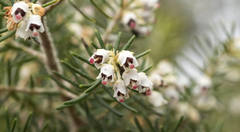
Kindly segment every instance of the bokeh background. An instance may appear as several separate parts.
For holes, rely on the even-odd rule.
[[[176,70],[176,74],[178,78],[176,82],[183,85],[192,85],[198,82],[201,77],[206,74],[209,75],[212,81],[211,92],[217,99],[217,108],[207,111],[201,111],[201,120],[194,125],[188,124],[191,129],[186,126],[181,129],[183,131],[206,131],[238,132],[240,129],[240,92],[239,88],[240,84],[240,29],[239,31],[240,15],[239,0],[161,0],[160,3],[160,8],[156,10],[156,22],[153,26],[153,31],[148,35],[143,37],[137,38],[132,49],[138,53],[147,49],[152,49],[148,57],[149,60],[148,65],[153,65],[152,71],[158,67],[159,62],[166,60],[172,63]],[[41,50],[39,44],[32,40],[25,41],[20,39],[11,38],[0,43],[0,81],[1,87],[5,86],[20,87],[31,87],[34,81],[34,87],[41,87],[48,88],[52,87],[51,79],[46,76],[47,72],[44,65],[35,57],[33,57],[26,53],[10,45],[14,41],[36,50]],[[77,52],[83,56],[88,57],[80,40],[83,36],[88,44],[93,38],[96,26],[92,23],[84,20],[85,18],[74,9],[68,2],[64,2],[47,15],[47,24],[55,45],[60,60],[73,61],[70,56],[70,51]],[[23,125],[29,112],[34,112],[33,124],[41,124],[37,127],[42,127],[47,122],[51,122],[48,124],[64,124],[64,120],[61,116],[65,114],[57,112],[54,107],[58,105],[60,101],[51,96],[31,96],[23,94],[17,94],[9,92],[0,91],[0,131],[6,131],[8,122],[6,119],[12,120],[16,115],[22,122],[18,122]],[[75,0],[76,5],[80,8],[85,11],[87,15],[95,16],[100,24],[106,27],[106,18],[92,7],[88,0]],[[121,26],[112,31],[116,35],[121,29],[123,33],[122,40],[124,44],[131,35],[131,33],[124,30]],[[125,119],[118,119],[121,123],[108,123],[112,125],[108,130],[115,130],[118,126],[120,131],[124,131],[122,127],[127,124],[121,122]],[[49,131],[67,131],[70,129],[57,126],[55,127],[49,127]],[[1,15],[0,24],[2,29],[6,23]],[[63,70],[66,76],[72,76],[67,70]],[[40,128],[33,128],[32,131],[40,131]],[[57,104],[49,104],[49,99],[52,102],[57,102]],[[60,120],[56,121],[57,118],[60,113]],[[178,120],[172,117],[171,120],[176,121]],[[102,111],[93,111],[96,114]],[[103,9],[105,5],[99,4]],[[112,120],[116,119],[111,115]],[[83,68],[88,68],[84,64]],[[111,117],[102,120],[105,121]],[[133,101],[128,101],[133,104]],[[89,125],[85,130],[88,130]]]

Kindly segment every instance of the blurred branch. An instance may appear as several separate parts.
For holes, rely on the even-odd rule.
[[[49,73],[52,74],[55,72],[61,74],[62,74],[62,71],[60,63],[58,57],[57,59],[56,51],[57,51],[54,46],[53,41],[51,37],[51,35],[49,31],[48,32],[48,27],[46,26],[46,22],[47,21],[43,20],[43,23],[46,30],[42,33],[40,35],[40,41],[41,45],[46,57],[46,68],[47,68]],[[71,107],[68,108],[69,112],[68,112],[71,116],[74,122],[76,127],[78,126],[78,127],[85,123],[75,114],[77,114],[75,109]],[[65,97],[63,93],[61,97],[63,101],[66,101],[70,99],[70,98],[66,96]],[[58,80],[64,83],[60,78],[56,77]],[[62,91],[64,90],[60,87],[57,88],[61,91]],[[64,91],[67,94],[71,94],[68,92]]]
[[[55,90],[44,90],[47,88],[35,88],[31,90],[30,88],[23,89],[19,89],[12,87],[0,86],[0,93],[3,92],[11,92],[18,93],[33,94],[37,94],[52,95],[59,95],[60,93],[59,91]],[[28,89],[30,90],[27,90]]]
[[[44,56],[43,53],[39,52],[34,50],[19,43],[15,41],[13,41],[12,40],[11,45],[24,51],[29,54],[30,54],[39,58],[39,60],[44,60]]]
[[[106,31],[103,35],[103,40],[106,41],[108,37],[111,33],[113,30],[115,26],[118,22],[121,17],[122,14],[124,9],[124,6],[123,6],[120,8],[119,9],[116,14],[115,14],[113,18],[108,25],[106,29]]]
[[[64,1],[65,0],[55,0],[54,2],[53,0],[53,3],[50,3],[53,5],[46,7],[46,11],[45,15],[53,9]],[[47,3],[46,2],[46,4],[47,4]]]

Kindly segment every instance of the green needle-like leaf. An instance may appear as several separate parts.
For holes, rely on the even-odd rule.
[[[13,121],[11,129],[11,132],[14,132],[16,125],[17,120],[16,117]]]
[[[87,89],[78,97],[69,101],[64,102],[64,105],[69,105],[70,106],[74,104],[79,102],[84,99],[88,96],[89,96],[90,92],[93,90],[100,84],[101,80],[96,80],[94,84],[89,88]]]
[[[3,6],[9,6],[9,4],[4,2],[4,0],[0,0],[0,4]]]
[[[62,64],[63,64],[68,68],[74,72],[75,72],[81,76],[91,81],[96,80],[92,78],[85,73],[84,73],[81,71],[72,66],[66,62],[62,62]]]
[[[39,0],[32,0],[32,3],[35,3]]]
[[[182,116],[179,120],[173,132],[177,132],[181,124],[184,119],[184,116]]]
[[[88,20],[93,23],[96,23],[96,20],[92,18],[88,17],[88,15],[87,15],[79,8],[74,4],[72,0],[69,0],[70,5],[75,9],[81,14],[82,14],[82,16]]]
[[[153,67],[151,66],[148,67],[142,70],[142,72],[147,72]]]
[[[63,75],[60,74],[56,72],[54,72],[55,75],[66,81],[74,86],[74,87],[79,88],[80,88],[77,83],[74,82]]]
[[[134,34],[122,48],[121,50],[126,50],[130,48],[133,43],[133,42],[136,37]]]
[[[93,54],[92,51],[85,40],[82,38],[81,40],[89,56],[91,56]]]
[[[55,81],[58,86],[64,89],[65,89],[65,90],[77,95],[79,93],[74,90],[67,87],[55,78],[56,77],[50,76],[51,79]]]
[[[2,28],[4,29],[0,29],[0,34],[8,31],[8,29],[6,28]]]
[[[96,4],[94,0],[90,0],[90,1],[98,11],[108,18],[111,19],[113,17],[111,17],[105,13],[102,9],[102,7],[100,7]]]
[[[96,36],[101,47],[101,48],[105,49],[105,45],[101,36],[100,32],[97,30],[96,31]]]
[[[0,42],[1,42],[9,38],[14,35],[16,31],[11,31],[9,32],[5,35],[1,37],[0,38]]]
[[[124,114],[114,109],[110,106],[98,95],[96,95],[96,98],[99,103],[110,111],[114,114],[120,117],[124,116],[122,115]]]
[[[136,56],[137,60],[138,59],[150,53],[152,51],[149,49],[137,55]]]
[[[139,112],[138,111],[132,107],[128,105],[125,103],[121,103],[118,101],[117,100],[117,99],[113,97],[113,96],[106,86],[103,86],[104,89],[110,97],[116,101],[116,102],[124,107],[129,110],[135,113]]]
[[[135,116],[134,120],[136,125],[140,132],[144,132],[144,131],[139,122],[137,118]]]
[[[32,113],[30,113],[24,126],[23,132],[27,132],[31,124],[32,118]]]
[[[118,37],[114,45],[115,53],[119,48],[120,42],[122,33],[120,31],[118,34]]]
[[[99,48],[93,41],[91,44],[95,49],[99,49]]]
[[[50,1],[42,5],[43,8],[44,6],[44,8],[54,4],[58,2],[60,0],[53,0],[51,1]]]
[[[95,68],[95,66],[89,63],[89,61],[85,58],[76,54],[76,53],[71,52],[71,53],[73,56],[74,57],[90,65]]]

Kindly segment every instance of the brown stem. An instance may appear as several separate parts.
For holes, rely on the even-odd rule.
[[[62,74],[62,70],[60,65],[59,60],[57,57],[56,49],[55,48],[53,42],[51,38],[50,31],[49,33],[47,26],[46,27],[46,22],[44,19],[43,23],[45,27],[45,32],[41,33],[40,36],[40,41],[42,49],[45,55],[46,61],[46,67],[48,70],[49,74],[52,74],[53,72],[57,72],[61,74]],[[75,107],[69,107],[69,114],[71,114],[71,116],[75,123],[75,126],[80,126],[84,124],[84,122],[78,117],[75,109],[73,108]],[[63,95],[61,96],[63,101],[66,101],[70,99],[69,97],[65,96],[65,94],[61,94]],[[58,87],[60,91],[63,91],[63,89],[59,87]],[[60,78],[56,78],[60,81],[63,82]]]

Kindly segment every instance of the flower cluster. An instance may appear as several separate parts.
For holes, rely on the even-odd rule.
[[[16,30],[16,37],[21,37],[19,38],[27,39],[31,37],[37,37],[39,34],[39,32],[44,32],[44,29],[41,18],[45,14],[45,10],[41,5],[27,2],[23,1],[19,1],[19,2],[14,3],[12,7],[7,7],[3,8],[6,10],[5,18],[7,19],[7,26],[8,30]]]
[[[152,83],[148,78],[145,73],[141,72],[139,74],[136,68],[139,65],[137,60],[133,55],[133,53],[129,51],[123,50],[118,53],[118,52],[111,51],[103,49],[99,49],[90,57],[89,61],[90,63],[95,65],[97,69],[100,69],[100,72],[96,79],[102,79],[102,84],[105,85],[110,84],[108,85],[113,85],[114,95],[115,98],[120,102],[122,102],[129,97],[127,88],[137,91],[146,95],[151,95]]]
[[[134,34],[139,35],[145,35],[150,33],[152,29],[152,23],[156,22],[155,21],[154,11],[159,7],[159,3],[158,0],[135,0],[130,4],[126,10],[124,10],[122,18],[122,23],[127,29],[131,30]]]

